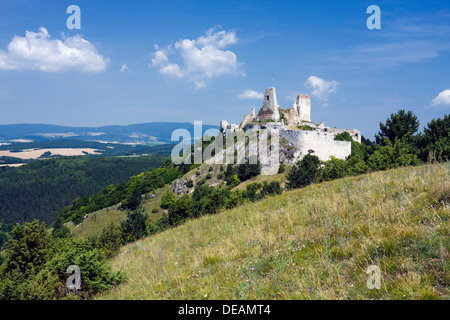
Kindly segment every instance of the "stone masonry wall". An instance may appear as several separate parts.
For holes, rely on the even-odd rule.
[[[317,156],[320,160],[325,161],[330,160],[330,156],[332,155],[340,159],[344,159],[351,154],[351,142],[347,141],[334,141],[334,134],[325,132],[295,130],[280,130],[280,135],[297,147],[298,151],[300,154],[300,159],[304,157],[307,153]]]

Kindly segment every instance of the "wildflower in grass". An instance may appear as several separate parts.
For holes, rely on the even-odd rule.
[[[338,204],[341,204],[341,201],[339,199]]]
[[[310,292],[311,292],[312,289],[309,287],[307,291]]]

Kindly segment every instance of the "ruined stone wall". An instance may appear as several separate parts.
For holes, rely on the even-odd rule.
[[[299,115],[300,121],[304,121],[309,122],[311,121],[311,103],[310,96],[306,95],[298,95],[296,100],[294,104],[294,109],[296,109]]]
[[[325,127],[327,128],[323,129],[330,133],[333,133],[335,137],[336,135],[344,132],[348,132],[353,139],[354,140],[360,143],[361,143],[361,134],[359,130],[355,129],[344,129]]]
[[[347,141],[335,141],[334,139],[335,135],[332,133],[313,131],[289,130],[281,130],[280,135],[294,145],[298,150],[300,159],[304,157],[307,153],[317,156],[320,160],[325,161],[329,160],[331,155],[332,155],[340,159],[344,159],[351,154],[351,142]]]

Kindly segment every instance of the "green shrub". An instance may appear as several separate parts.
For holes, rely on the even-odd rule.
[[[119,251],[120,247],[124,244],[123,239],[123,231],[121,227],[112,223],[103,229],[101,234],[97,237],[96,242],[96,246],[101,249],[104,255],[108,258],[114,256]]]
[[[193,205],[192,201],[188,195],[184,195],[174,203],[174,205],[169,208],[169,213],[168,217],[169,221],[169,224],[174,226],[179,224],[183,222],[187,219],[193,217]]]
[[[353,141],[353,139],[349,133],[345,131],[345,132],[340,133],[335,136],[334,140],[337,141]]]
[[[288,189],[300,188],[310,184],[314,182],[319,172],[320,161],[318,157],[308,154],[294,166],[291,169],[287,176],[288,181],[286,185]]]
[[[190,180],[187,180],[186,186],[189,188],[192,188],[194,185],[194,183],[192,179],[188,179]]]
[[[233,188],[240,184],[241,181],[240,180],[236,174],[235,175],[234,174],[230,180],[229,186],[232,188]],[[227,183],[228,185],[228,180]]]
[[[240,164],[237,167],[237,175],[240,180],[241,181],[245,181],[251,178],[260,174],[261,172],[261,165],[259,161],[259,159],[256,164],[252,164],[248,163]]]
[[[173,192],[169,190],[167,190],[165,194],[164,193],[161,199],[161,203],[160,207],[164,209],[168,209],[175,201],[175,196]]]
[[[262,184],[258,183],[251,183],[246,186],[246,190],[243,196],[251,201],[255,201],[258,200],[257,196],[257,192],[262,188]]]
[[[314,130],[311,126],[307,125],[300,125],[296,127],[300,130],[310,131]]]
[[[124,238],[124,242],[127,243],[135,241],[147,236],[146,222],[148,218],[148,216],[142,207],[140,207],[134,211],[127,211],[127,218],[121,222],[121,227],[123,231]]]

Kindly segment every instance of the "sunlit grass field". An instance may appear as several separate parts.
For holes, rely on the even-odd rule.
[[[187,222],[180,226],[123,247],[117,256],[110,261],[114,269],[126,271],[127,282],[96,298],[103,299],[449,299],[449,269],[448,265],[450,196],[450,163],[402,168],[341,179],[287,192],[280,195]],[[368,289],[367,282],[369,275],[365,273],[369,265],[377,265],[381,270],[380,289]]]

